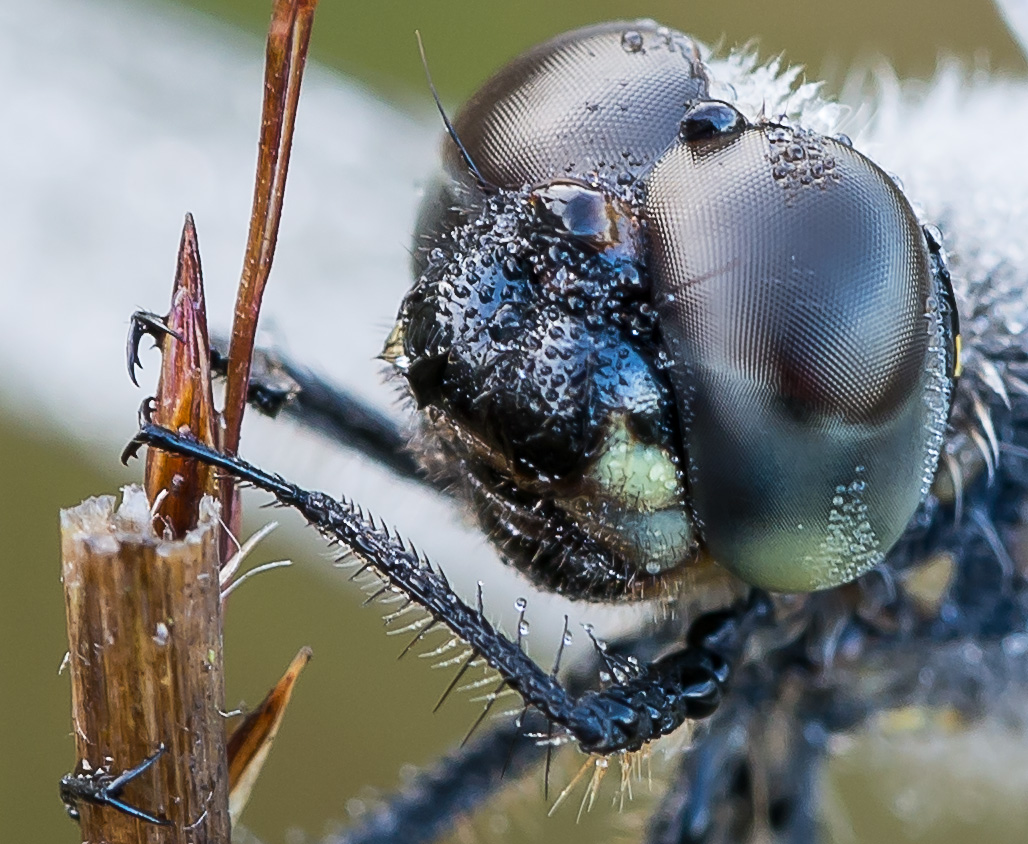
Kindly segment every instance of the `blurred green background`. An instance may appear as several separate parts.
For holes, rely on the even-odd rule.
[[[799,0],[787,4],[734,1],[713,3],[588,1],[349,3],[321,0],[313,42],[313,58],[356,79],[400,107],[425,112],[427,92],[412,33],[420,28],[443,100],[455,105],[505,60],[530,45],[567,28],[608,18],[651,16],[711,43],[742,44],[755,39],[763,56],[778,54],[839,86],[852,64],[885,58],[903,76],[930,77],[941,54],[1004,72],[1024,73],[1024,62],[991,4],[923,0],[846,2]],[[402,764],[423,764],[457,741],[474,717],[474,707],[460,700],[433,716],[428,715],[446,679],[411,660],[396,664],[397,643],[383,636],[377,610],[357,611],[357,595],[325,588],[325,580],[301,566],[267,584],[248,587],[234,600],[227,630],[228,702],[257,701],[300,644],[313,644],[316,658],[301,681],[296,701],[244,821],[268,844],[295,840],[295,829],[316,837],[330,823],[344,818],[346,806],[365,786],[391,789]],[[57,778],[75,762],[68,732],[68,685],[56,672],[65,646],[63,605],[58,577],[57,510],[136,476],[121,472],[113,455],[87,455],[54,441],[44,425],[16,423],[0,406],[0,555],[3,566],[0,602],[0,840],[76,842],[77,828],[64,817],[56,793]],[[596,809],[575,831],[572,811],[548,822],[538,796],[514,816],[514,826],[537,840],[604,840],[632,836],[633,822]],[[190,5],[262,37],[269,4],[263,0],[195,0]],[[840,840],[897,841],[887,821],[878,822],[873,784],[858,800],[852,838],[839,832]],[[944,822],[917,840],[965,840],[959,826]],[[481,840],[493,840],[508,822],[498,812],[480,822]],[[979,828],[980,840],[1023,840],[1023,831],[1008,839],[999,826],[995,832]],[[871,778],[849,768],[843,774],[867,790]],[[270,547],[269,557],[290,555],[289,549]]]
[[[941,55],[960,56],[969,61],[987,57],[993,68],[1023,71],[1023,60],[992,6],[986,2],[930,2],[923,0],[853,2],[798,0],[787,4],[744,2],[617,2],[613,0],[573,0],[561,3],[526,0],[515,3],[486,3],[470,0],[360,4],[321,0],[312,49],[315,58],[369,84],[384,96],[406,100],[424,98],[424,76],[413,42],[413,30],[421,30],[439,92],[452,103],[467,97],[499,65],[532,45],[562,31],[596,21],[648,16],[688,33],[706,43],[733,46],[755,42],[766,57],[782,53],[789,62],[805,65],[811,77],[838,79],[857,61],[886,58],[901,76],[930,77]],[[218,15],[256,33],[263,31],[266,16],[260,0],[194,0],[193,7]]]

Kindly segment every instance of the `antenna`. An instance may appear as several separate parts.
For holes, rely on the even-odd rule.
[[[420,31],[415,29],[415,34],[423,67],[428,85],[447,133],[458,149],[464,161],[475,178],[479,187],[486,193],[493,193],[497,192],[497,187],[486,180],[484,178],[457,134],[445,111],[431,76]]]

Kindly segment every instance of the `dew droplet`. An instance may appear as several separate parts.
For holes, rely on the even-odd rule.
[[[633,53],[639,52],[643,46],[643,38],[641,33],[635,30],[627,30],[622,34],[621,41],[621,46],[626,52]]]

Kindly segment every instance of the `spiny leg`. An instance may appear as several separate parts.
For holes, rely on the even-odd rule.
[[[671,732],[688,720],[704,719],[716,711],[748,637],[756,627],[770,622],[770,600],[759,591],[728,609],[697,617],[685,635],[685,647],[632,669],[631,675],[618,678],[605,688],[573,695],[554,677],[536,664],[519,646],[495,629],[479,610],[471,607],[454,593],[443,575],[400,539],[369,517],[356,505],[301,488],[235,458],[230,458],[152,424],[145,424],[124,455],[125,460],[143,444],[160,448],[212,464],[276,496],[279,503],[296,509],[326,536],[342,543],[367,562],[388,583],[424,608],[435,623],[444,624],[486,661],[523,700],[569,734],[585,752],[605,754],[638,749],[651,740]]]
[[[247,402],[264,415],[274,417],[283,414],[312,429],[321,432],[345,447],[359,452],[403,479],[427,483],[427,479],[408,448],[408,436],[402,424],[358,396],[277,354],[257,348],[254,353]],[[163,316],[139,310],[132,315],[126,349],[126,359],[131,380],[136,383],[135,369],[141,366],[137,348],[143,337],[149,334],[159,346],[164,334],[174,334],[167,327]],[[227,374],[227,344],[214,338],[211,353],[211,373],[221,379]]]
[[[136,376],[136,369],[142,367],[138,352],[139,345],[144,336],[150,336],[158,347],[166,336],[171,335],[182,341],[181,336],[171,329],[167,324],[166,317],[148,311],[138,310],[130,318],[130,328],[126,346],[126,362],[130,379],[134,385],[139,386]]]
[[[247,399],[250,405],[265,415],[273,417],[283,414],[307,427],[324,434],[346,448],[358,451],[404,480],[426,481],[425,476],[408,448],[409,436],[401,423],[353,393],[311,371],[269,351],[257,349],[254,354]],[[224,377],[228,363],[226,356],[215,346],[211,351],[211,371],[217,377]]]
[[[553,745],[552,725],[535,712],[529,711],[521,725],[509,720],[494,722],[488,730],[429,768],[419,772],[411,782],[357,819],[353,827],[340,835],[325,840],[322,844],[385,844],[397,841],[420,844],[442,839],[460,819],[485,806],[504,785],[527,776],[545,760],[547,769]],[[604,659],[616,659],[633,655],[638,659],[650,659],[664,648],[673,622],[669,620],[651,630],[606,643],[605,651],[596,650],[567,676],[566,683],[573,692],[580,693],[591,686]],[[552,674],[560,667],[557,659]]]

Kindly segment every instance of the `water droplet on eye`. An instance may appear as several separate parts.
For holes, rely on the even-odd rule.
[[[835,136],[835,140],[841,145],[847,147],[852,147],[853,145],[852,139],[846,134],[839,134]]]
[[[633,53],[639,52],[643,46],[643,38],[641,33],[635,30],[627,30],[622,34],[621,41],[621,46],[626,52]]]
[[[1005,655],[1012,658],[1022,656],[1028,652],[1028,635],[1021,633],[1007,635],[1001,642],[1001,646]]]
[[[728,103],[717,101],[700,102],[688,110],[681,121],[679,135],[683,141],[699,141],[717,136],[734,134],[743,130],[747,124],[740,112]]]
[[[517,611],[522,612],[526,609],[527,605],[527,600],[523,597],[518,597],[514,603],[514,607]]]
[[[840,496],[834,496],[832,500],[832,505],[836,507],[840,507],[844,504],[844,499]]]

